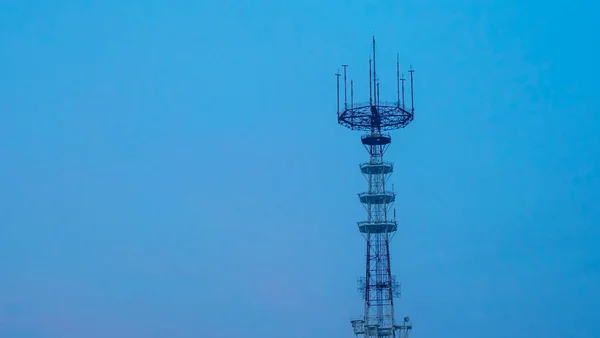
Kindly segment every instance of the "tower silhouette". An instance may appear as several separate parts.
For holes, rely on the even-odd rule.
[[[380,86],[376,69],[376,44],[373,36],[373,55],[369,62],[369,101],[356,104],[354,100],[354,82],[350,80],[350,103],[347,99],[347,65],[343,65],[343,86],[344,98],[343,107],[340,107],[340,75],[337,71],[337,109],[338,123],[347,128],[365,132],[361,137],[361,141],[369,155],[369,161],[361,164],[360,169],[368,184],[368,189],[364,192],[357,194],[367,213],[366,220],[358,222],[358,229],[366,241],[366,259],[365,276],[358,279],[359,289],[364,297],[364,313],[361,319],[351,320],[355,336],[372,337],[408,337],[413,325],[408,317],[404,317],[401,323],[396,322],[394,315],[394,299],[400,296],[400,287],[391,271],[389,244],[397,229],[396,210],[392,209],[396,196],[389,182],[390,177],[394,170],[393,163],[384,160],[384,155],[392,140],[388,131],[404,128],[414,119],[413,70],[409,69],[410,91],[410,109],[405,103],[405,78],[400,76],[398,55],[396,64],[397,100],[393,102],[382,102],[380,98]]]

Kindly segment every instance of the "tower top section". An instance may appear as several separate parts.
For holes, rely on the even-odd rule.
[[[388,131],[406,127],[414,118],[414,106],[413,75],[414,71],[411,67],[408,71],[410,75],[408,80],[410,80],[409,88],[410,102],[405,102],[405,84],[406,78],[400,74],[399,55],[397,54],[396,70],[397,98],[395,102],[391,101],[381,101],[380,94],[380,84],[377,76],[376,61],[376,44],[374,36],[373,38],[373,51],[372,58],[369,59],[369,86],[370,90],[368,103],[364,101],[354,102],[354,82],[350,79],[350,100],[348,103],[347,88],[347,65],[343,65],[343,91],[344,99],[342,107],[340,101],[340,76],[342,75],[339,71],[335,74],[337,78],[337,109],[338,123],[352,130],[358,130],[374,132]]]

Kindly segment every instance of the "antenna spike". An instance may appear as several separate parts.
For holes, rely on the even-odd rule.
[[[370,93],[369,100],[371,106],[373,102],[372,98],[373,96],[372,79],[372,61],[370,57],[369,62],[369,85]]]
[[[348,65],[343,65],[344,73],[344,110],[348,109],[347,108],[347,89],[346,91],[347,85],[347,79],[346,75],[347,73],[347,69]]]
[[[400,98],[400,80],[399,61],[399,53],[397,53],[397,61],[396,66],[397,74],[397,105],[399,108],[401,103]]]
[[[414,87],[413,76],[414,70],[411,64],[410,68],[409,73],[410,71],[410,79],[411,85],[410,83],[411,89],[410,87],[411,93],[411,110],[414,115]]]
[[[373,80],[373,84],[374,90],[376,90],[377,84],[376,65],[376,45],[375,38],[373,35]],[[377,101],[377,97],[375,97],[376,102]],[[377,93],[375,93],[375,96],[377,96]]]
[[[404,83],[405,81],[404,74],[403,72],[401,79],[401,85],[402,103],[402,107],[404,110],[405,106],[405,88]]]
[[[340,78],[339,67],[338,70],[336,74],[337,90],[337,113],[339,119],[340,113]]]
[[[351,93],[351,108],[354,108],[353,90],[353,80],[350,81]]]

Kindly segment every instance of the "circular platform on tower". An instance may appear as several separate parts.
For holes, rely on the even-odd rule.
[[[376,105],[368,103],[364,103],[356,104],[354,107],[345,109],[338,117],[338,123],[352,130],[358,130],[371,131],[372,129],[383,130],[393,130],[406,127],[414,118],[414,113],[406,107],[395,102],[384,102]]]
[[[378,164],[364,163],[360,165],[361,173],[362,173],[366,175],[391,174],[393,171],[393,164],[389,162],[383,162],[385,163]]]
[[[362,233],[388,233],[393,232],[397,230],[397,223],[389,221],[385,222],[372,222],[364,221],[362,222],[358,222],[359,231]]]
[[[383,193],[360,193],[359,196],[361,203],[366,204],[389,204],[394,202],[395,200],[395,194],[392,192],[387,192]]]
[[[375,146],[378,145],[387,145],[391,143],[391,138],[390,136],[386,134],[380,135],[376,135],[368,134],[370,135],[365,135],[361,137],[361,141],[363,145]]]

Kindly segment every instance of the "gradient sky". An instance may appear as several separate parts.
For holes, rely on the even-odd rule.
[[[367,188],[357,165],[368,158],[356,133],[336,125],[334,72],[344,62],[356,84],[356,99],[368,98],[368,60],[372,34],[378,39],[378,68],[382,83],[382,98],[395,99],[395,56],[398,51],[403,68],[415,66],[416,118],[407,129],[395,132],[387,158],[397,164],[394,176],[400,229],[392,244],[392,268],[404,287],[396,316],[410,315],[414,323],[413,337],[600,337],[600,116],[597,5],[589,1],[394,0],[320,1],[203,0],[199,1],[48,1],[2,0],[0,12],[0,338],[315,337],[352,337],[349,319],[362,315],[362,303],[355,284],[364,269],[364,241],[355,226],[365,215],[355,194]]]

